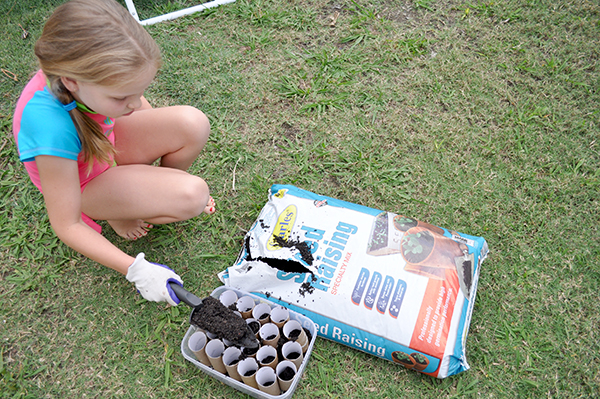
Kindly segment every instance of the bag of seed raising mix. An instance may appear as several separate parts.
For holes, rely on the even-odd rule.
[[[288,185],[272,185],[269,200],[245,238],[245,243],[235,264],[218,275],[226,285],[262,296],[305,315],[314,321],[320,336],[438,378],[444,378],[468,369],[465,352],[466,339],[475,297],[480,266],[489,251],[485,239],[441,228],[401,215],[370,208],[323,196]]]

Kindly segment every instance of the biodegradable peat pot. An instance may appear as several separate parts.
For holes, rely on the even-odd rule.
[[[277,376],[274,369],[270,367],[261,367],[256,373],[255,379],[259,389],[260,390],[270,395],[279,395],[281,391],[278,381]]]
[[[232,378],[238,381],[242,381],[241,377],[238,372],[237,369],[239,362],[242,358],[242,354],[240,349],[236,347],[229,347],[224,351],[223,356],[223,362],[227,371],[227,374]]]
[[[211,366],[210,361],[206,354],[205,348],[208,341],[208,338],[205,333],[201,331],[197,331],[191,336],[188,342],[188,346],[190,350],[194,353],[195,357],[202,363],[207,366]]]
[[[252,317],[252,312],[255,306],[255,303],[253,299],[249,296],[246,295],[239,298],[236,303],[237,310],[239,311],[244,319],[247,319]]]
[[[291,385],[292,381],[296,374],[297,369],[294,363],[286,360],[282,362],[277,366],[276,371],[278,381],[280,386],[283,391],[287,391]]]

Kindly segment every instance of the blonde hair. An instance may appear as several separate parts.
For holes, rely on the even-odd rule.
[[[115,0],[72,0],[58,7],[45,24],[42,35],[35,45],[35,53],[39,61],[41,69],[49,80],[52,93],[64,104],[70,104],[75,98],[65,87],[61,81],[61,76],[79,81],[108,87],[131,82],[140,74],[140,70],[152,66],[158,69],[161,62],[159,49],[156,43],[140,24]],[[89,171],[94,161],[110,162],[116,153],[115,149],[102,132],[100,125],[76,107],[69,112],[82,144],[83,160],[89,163]]]

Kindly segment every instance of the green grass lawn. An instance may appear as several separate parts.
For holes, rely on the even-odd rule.
[[[272,183],[291,184],[324,195],[398,213],[488,240],[490,255],[483,264],[467,346],[470,371],[440,381],[343,346],[319,338],[295,398],[546,398],[591,398],[600,396],[600,154],[600,6],[596,0],[509,0],[501,1],[433,0],[291,0],[285,1],[239,0],[235,3],[147,28],[162,48],[165,63],[146,95],[154,106],[190,104],[206,112],[212,123],[211,139],[191,171],[205,178],[219,207],[217,214],[155,228],[145,240],[127,243],[105,228],[106,236],[130,254],[145,252],[149,259],[173,266],[193,292],[204,297],[220,284],[216,274],[235,261],[244,236],[266,201]],[[11,131],[13,107],[36,64],[32,48],[46,19],[60,0],[3,0],[0,4],[0,363],[0,398],[243,398],[242,394],[201,373],[181,356],[179,345],[187,329],[188,308],[145,302],[122,276],[76,254],[58,241],[50,228],[42,200],[18,160]],[[137,0],[142,19],[193,4],[188,1]]]

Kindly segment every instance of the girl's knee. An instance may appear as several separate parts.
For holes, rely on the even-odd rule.
[[[203,146],[206,142],[210,133],[210,123],[207,116],[202,111],[190,106],[182,106],[178,116],[178,120],[181,126],[181,131],[185,132],[187,136],[193,141]]]
[[[210,198],[208,184],[201,178],[196,176],[190,175],[190,179],[186,184],[182,186],[179,201],[181,205],[182,219],[188,219],[200,215],[204,210]]]

